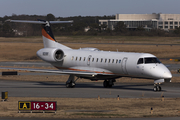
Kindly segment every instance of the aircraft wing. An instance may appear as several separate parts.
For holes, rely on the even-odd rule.
[[[65,70],[53,70],[41,69],[37,69],[23,68],[14,68],[4,67],[0,67],[0,69],[10,70],[25,71],[36,72],[51,73],[63,74],[67,74],[82,75],[93,75],[91,76],[100,75],[98,73],[92,72],[86,71],[88,72],[84,71],[79,71]]]

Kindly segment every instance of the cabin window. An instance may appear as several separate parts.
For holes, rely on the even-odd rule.
[[[92,62],[94,62],[94,58],[92,58]]]
[[[75,59],[74,58],[74,56],[72,56],[71,60]]]
[[[98,62],[98,58],[97,57],[96,62]]]
[[[81,57],[80,56],[79,61],[81,61]]]
[[[111,60],[112,59],[109,59],[109,64]]]
[[[107,61],[107,59],[105,59],[105,64]]]
[[[116,65],[118,63],[118,59],[116,59]]]
[[[143,64],[143,58],[139,58],[138,62],[136,63],[139,64]]]
[[[86,59],[86,57],[84,57],[84,62]]]
[[[112,63],[114,63],[114,59],[112,59]]]
[[[103,62],[103,58],[101,58],[101,62]]]
[[[75,60],[77,61],[78,57],[77,56]]]
[[[121,60],[119,60],[119,63],[121,63]]]

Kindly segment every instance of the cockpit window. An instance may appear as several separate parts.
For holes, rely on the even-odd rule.
[[[136,63],[139,64],[143,64],[143,58],[139,58],[138,62]]]
[[[154,63],[162,63],[159,61],[160,60],[155,57],[150,57],[148,58],[144,58],[145,60],[145,64]]]

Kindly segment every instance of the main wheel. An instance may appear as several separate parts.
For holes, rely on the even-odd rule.
[[[103,83],[104,88],[107,88],[108,86],[108,81],[106,79]]]
[[[111,86],[113,85],[108,85],[109,88],[113,87]]]
[[[74,88],[76,84],[73,82],[71,84],[71,88]]]
[[[71,83],[73,82],[69,83],[66,83],[66,87],[69,88],[74,88],[75,87],[75,83]]]
[[[70,88],[70,83],[66,83],[66,88]]]

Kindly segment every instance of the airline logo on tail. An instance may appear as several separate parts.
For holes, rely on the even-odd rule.
[[[42,35],[48,39],[52,40],[53,41],[57,41],[49,35],[45,30],[46,29],[42,28]]]

